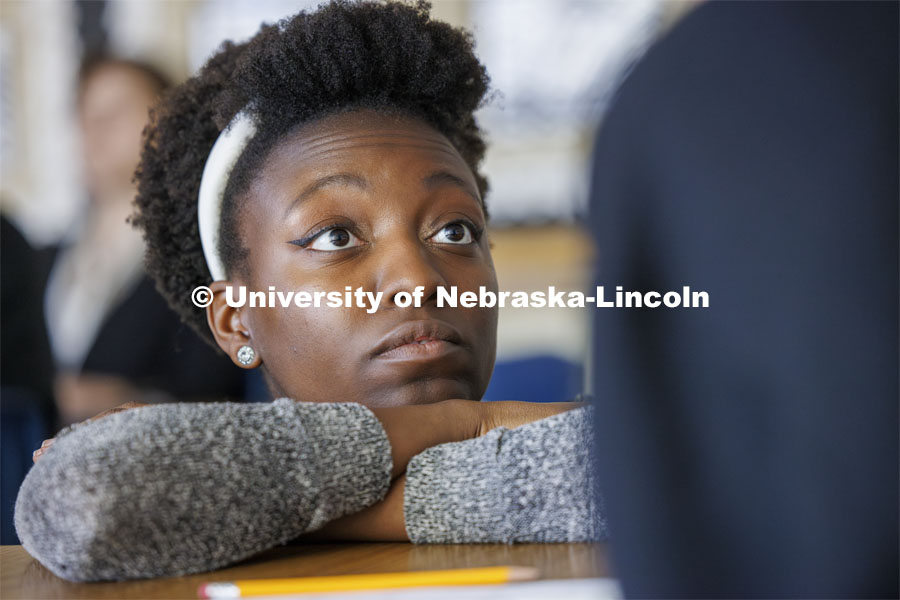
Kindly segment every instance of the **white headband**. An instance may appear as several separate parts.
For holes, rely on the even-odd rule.
[[[240,111],[218,137],[210,153],[203,170],[198,199],[198,223],[201,243],[205,259],[213,281],[226,280],[226,271],[218,251],[219,233],[224,192],[232,170],[237,160],[255,131],[255,127],[250,116],[244,111]]]

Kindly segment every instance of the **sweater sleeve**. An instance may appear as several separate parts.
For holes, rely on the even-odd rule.
[[[391,443],[374,413],[359,404],[311,404],[282,399],[269,404],[174,404],[143,407],[115,414],[75,429],[59,438],[30,471],[20,489],[15,508],[15,527],[25,549],[59,577],[74,581],[116,580],[179,575],[216,569],[288,541],[335,518],[359,511],[383,498],[391,484]]]
[[[432,447],[412,459],[408,466],[404,502],[404,517],[408,535],[414,543],[563,542],[596,541],[608,536],[601,498],[594,490],[591,408],[586,406],[513,429],[498,428],[479,438]]]

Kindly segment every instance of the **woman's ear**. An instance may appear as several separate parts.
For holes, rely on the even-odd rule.
[[[241,309],[229,305],[226,300],[226,287],[237,285],[229,281],[217,281],[208,285],[213,295],[212,302],[206,307],[208,323],[218,345],[238,367],[249,369],[256,368],[262,364],[262,359],[258,348],[254,347],[252,342],[249,324],[245,322],[246,315]],[[250,347],[250,351],[243,348]]]

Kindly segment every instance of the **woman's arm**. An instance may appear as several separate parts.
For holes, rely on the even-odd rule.
[[[608,534],[602,500],[595,491],[591,408],[585,407],[513,429],[500,428],[481,438],[433,447],[416,456],[408,465],[405,484],[404,509],[406,532],[414,543],[573,542],[603,540]]]
[[[516,424],[560,411],[562,407],[516,406],[524,403],[495,403],[485,412],[482,403],[457,400],[428,405],[369,410],[361,405],[297,403],[284,399],[268,404],[192,404],[147,406],[113,414],[60,435],[44,452],[21,486],[16,506],[16,529],[26,549],[57,575],[71,580],[85,581],[179,575],[219,568],[323,526],[327,521],[358,512],[384,498],[393,479],[402,474],[411,458],[429,447],[477,435],[500,424]]]
[[[544,417],[582,405],[566,404],[521,406],[517,403],[484,403],[493,428],[505,421],[509,426],[497,429],[488,436],[434,447],[413,458],[408,467],[408,473],[394,482],[385,498],[373,506],[331,522],[303,539],[371,541],[412,541],[420,543],[541,542],[574,542],[606,539],[607,531],[600,498],[590,493],[594,485],[591,455],[592,436],[590,409],[586,408],[512,429],[521,423],[534,421],[535,412],[519,413],[521,420],[509,411],[542,409]]]
[[[426,406],[377,409],[377,414],[360,405],[298,403],[285,399],[269,404],[191,404],[146,406],[107,416],[59,437],[29,472],[18,494],[15,517],[17,531],[25,548],[58,576],[75,581],[109,580],[176,575],[219,568],[313,530],[338,517],[359,511],[384,497],[394,476],[401,474],[410,458],[429,446],[474,435],[479,422],[471,402],[453,401]]]

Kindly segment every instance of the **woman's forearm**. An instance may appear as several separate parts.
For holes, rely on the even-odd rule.
[[[512,429],[500,428],[481,438],[433,447],[416,456],[408,465],[403,509],[407,535],[415,543],[558,542],[594,541],[607,538],[607,531],[602,499],[594,490],[591,408],[582,408]]]
[[[339,517],[362,510],[386,496],[391,480],[391,445],[379,420],[366,408],[356,404],[303,404],[283,399],[270,404],[191,404],[148,406],[115,414],[79,428],[59,438],[27,475],[17,498],[15,517],[17,531],[26,550],[59,576],[76,581],[113,580],[186,574],[219,568],[294,538]]]

